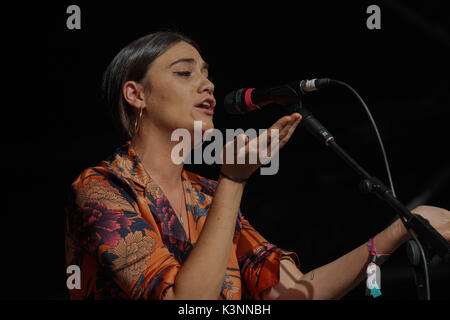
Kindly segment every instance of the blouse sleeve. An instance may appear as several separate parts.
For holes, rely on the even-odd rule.
[[[75,243],[86,252],[95,257],[99,265],[112,275],[114,280],[131,299],[162,299],[167,289],[174,285],[175,278],[180,268],[179,264],[163,243],[162,239],[152,215],[147,213],[144,220],[141,206],[121,188],[105,177],[92,173],[77,179],[73,185],[75,200],[68,217],[69,233]]]
[[[251,299],[257,300],[261,299],[260,294],[265,290],[275,285],[279,282],[280,260],[286,258],[290,259],[299,267],[299,260],[296,253],[283,250],[275,245],[271,244],[252,227],[247,220],[241,217],[241,231],[237,249],[238,260],[243,281],[243,291],[246,296]]]

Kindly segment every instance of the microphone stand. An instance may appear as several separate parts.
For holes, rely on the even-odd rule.
[[[419,300],[425,300],[427,297],[427,289],[425,284],[426,278],[424,263],[420,254],[420,249],[415,241],[408,241],[406,249],[408,258],[413,268],[416,287]],[[424,250],[426,255],[426,259],[425,263],[429,266],[430,262],[430,257],[429,250]]]
[[[337,144],[333,136],[313,115],[309,110],[302,106],[300,94],[298,101],[292,105],[286,107],[289,113],[296,112],[300,113],[302,117],[301,125],[309,132],[332,150],[348,164],[362,179],[360,186],[360,190],[364,193],[371,193],[389,204],[399,216],[402,222],[408,230],[412,230],[420,239],[423,244],[427,259],[425,263],[429,263],[429,258],[432,253],[436,253],[445,261],[449,261],[450,253],[450,245],[444,237],[434,228],[429,224],[428,220],[417,214],[412,214],[392,193],[381,181],[367,172],[348,154]],[[410,250],[411,252],[416,253],[414,266],[417,290],[418,290],[419,300],[425,297],[423,280],[424,282],[424,277],[423,270],[420,263],[420,254],[417,261],[417,250]],[[411,263],[412,262],[411,255],[409,254]]]

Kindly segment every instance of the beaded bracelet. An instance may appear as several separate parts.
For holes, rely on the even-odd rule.
[[[381,295],[381,272],[379,266],[390,254],[378,254],[374,242],[374,236],[367,242],[368,249],[370,256],[370,262],[368,265],[366,270],[367,276],[366,287],[367,285],[366,295],[371,295],[375,298]]]
[[[219,174],[224,177],[232,181],[240,183],[243,182],[247,181],[250,178],[244,178],[246,179],[232,177],[227,175],[220,171]]]

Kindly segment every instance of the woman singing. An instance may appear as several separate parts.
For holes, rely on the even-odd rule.
[[[212,116],[215,105],[214,86],[208,77],[208,67],[194,42],[181,34],[170,32],[158,32],[143,37],[129,44],[117,54],[105,72],[103,86],[106,104],[112,117],[121,130],[127,143],[116,151],[110,158],[82,172],[72,185],[71,201],[67,211],[66,249],[67,263],[81,267],[81,288],[70,290],[71,299],[339,299],[364,279],[371,257],[366,242],[335,261],[304,274],[300,271],[297,255],[277,247],[266,240],[246,220],[239,208],[246,181],[261,164],[222,164],[218,181],[207,179],[184,169],[182,164],[175,164],[171,158],[172,149],[179,142],[170,140],[172,132],[179,128],[187,129],[193,137],[194,121],[201,121],[203,131],[213,128]],[[378,253],[391,254],[410,237],[401,221],[397,221],[368,241]],[[450,212],[441,208],[421,206],[413,210],[427,219],[446,239],[450,239]],[[285,145],[301,120],[300,114],[294,113],[275,122],[270,129],[278,129],[279,149]],[[248,138],[244,138],[247,157],[251,151]]]

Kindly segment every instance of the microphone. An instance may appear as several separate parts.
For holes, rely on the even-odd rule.
[[[245,114],[266,105],[274,103],[285,106],[293,103],[298,99],[299,95],[318,90],[330,84],[332,80],[327,78],[297,81],[288,84],[269,88],[243,88],[233,91],[226,95],[224,102],[224,107],[228,114]]]

